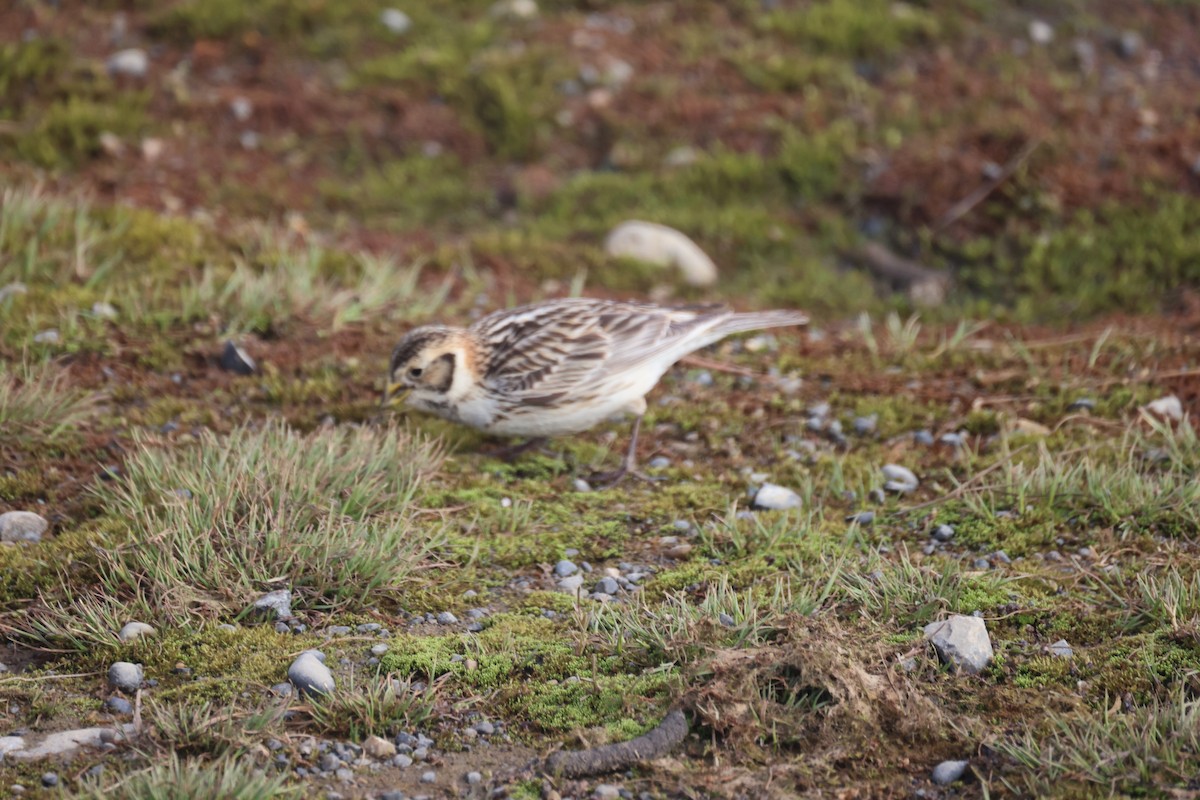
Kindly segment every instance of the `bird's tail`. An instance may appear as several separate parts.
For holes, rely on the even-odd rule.
[[[807,325],[809,321],[808,316],[802,312],[794,310],[772,310],[758,312],[736,313],[730,315],[721,320],[711,329],[712,333],[722,336],[740,332],[779,327],[800,326]]]

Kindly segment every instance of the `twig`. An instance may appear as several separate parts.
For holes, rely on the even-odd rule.
[[[89,673],[62,674],[30,676],[31,677],[17,676],[0,680],[0,686],[6,685],[12,683],[32,681],[40,682],[50,680],[68,679],[97,676],[103,673],[100,672],[93,672]]]
[[[719,372],[762,380],[768,380],[769,376],[746,368],[715,361],[694,355],[690,355],[680,359],[679,363]]]
[[[990,181],[969,194],[950,208],[933,228],[934,235],[939,234],[963,217],[1005,182],[1022,166],[1041,144],[1041,139],[1033,139],[1026,143],[1004,166],[998,175]]]

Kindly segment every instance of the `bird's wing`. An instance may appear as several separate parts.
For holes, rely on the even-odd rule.
[[[485,387],[507,395],[521,394],[524,404],[549,404],[585,388],[600,390],[607,377],[677,353],[671,361],[703,345],[703,341],[689,347],[688,342],[728,312],[710,307],[691,309],[671,309],[643,304],[574,299],[564,300],[500,312],[480,320],[472,329],[488,345],[488,357],[482,369]]]

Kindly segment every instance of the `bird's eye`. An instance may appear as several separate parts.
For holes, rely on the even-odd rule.
[[[419,367],[411,367],[408,371],[408,375],[412,378],[419,378],[423,373],[423,369]]]

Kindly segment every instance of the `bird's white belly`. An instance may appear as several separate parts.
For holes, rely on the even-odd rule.
[[[508,436],[555,436],[576,433],[589,429],[618,414],[627,413],[641,414],[645,409],[644,396],[654,384],[648,386],[630,385],[614,387],[585,402],[571,402],[568,397],[552,405],[500,409],[494,401],[483,397],[473,398],[459,405],[459,418],[463,423],[495,435]]]

